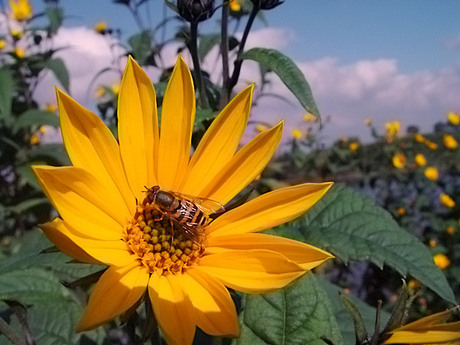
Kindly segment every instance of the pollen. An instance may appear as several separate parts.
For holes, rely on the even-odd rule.
[[[138,260],[148,269],[150,273],[156,272],[163,274],[176,274],[183,273],[186,269],[194,264],[203,255],[205,246],[205,236],[204,231],[200,231],[200,236],[191,238],[183,230],[178,223],[165,216],[152,205],[145,201],[144,204],[137,206],[136,214],[133,219],[126,228],[123,239],[127,244],[130,251],[134,254],[138,256]]]

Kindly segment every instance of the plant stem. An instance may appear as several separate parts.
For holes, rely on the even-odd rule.
[[[239,47],[234,65],[234,69],[231,77],[228,82],[227,89],[227,96],[229,100],[232,90],[238,81],[242,66],[243,60],[239,60],[244,50],[247,39],[255,18],[259,10],[255,5],[253,8],[248,19]]]
[[[5,322],[3,318],[0,318],[0,334],[2,334],[14,345],[24,345],[25,343],[20,337],[13,329],[9,324]]]
[[[219,108],[221,109],[228,103],[229,99],[229,95],[226,89],[227,84],[228,86],[229,80],[229,57],[228,28],[228,23],[229,7],[228,2],[224,1],[222,9],[221,30],[221,45],[222,65],[223,85],[223,89],[221,93]]]
[[[194,21],[191,24],[191,38],[189,48],[192,58],[194,67],[195,77],[197,84],[200,96],[199,101],[199,105],[203,108],[209,108],[209,106],[203,81],[202,73],[198,53],[198,48],[197,44],[198,40],[198,22]]]

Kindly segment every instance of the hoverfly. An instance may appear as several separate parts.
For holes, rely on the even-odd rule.
[[[174,192],[161,190],[159,186],[157,185],[151,188],[146,187],[147,191],[146,201],[156,206],[157,210],[162,213],[161,220],[164,216],[171,221],[171,227],[173,230],[173,223],[177,225],[179,229],[183,230],[184,235],[196,243],[201,234],[200,231],[212,221],[211,215],[217,215],[222,214],[225,210],[224,206],[218,202],[208,199],[189,196]]]

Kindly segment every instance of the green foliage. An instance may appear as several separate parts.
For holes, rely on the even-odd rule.
[[[239,345],[252,344],[256,345],[261,344],[287,345],[292,344],[325,344],[324,339],[336,345],[342,345],[342,340],[333,310],[328,300],[327,295],[315,278],[313,274],[308,274],[294,283],[281,290],[265,295],[245,295],[244,310],[240,315],[241,331],[241,337],[234,343]]]
[[[0,118],[6,118],[10,115],[11,109],[12,98],[14,90],[15,84],[12,74],[11,70],[7,68],[0,68],[0,80],[1,84],[0,93]]]
[[[52,71],[59,82],[66,91],[69,92],[69,88],[70,84],[69,75],[66,67],[62,59],[58,58],[53,58],[55,59],[51,59],[46,62],[46,67]]]

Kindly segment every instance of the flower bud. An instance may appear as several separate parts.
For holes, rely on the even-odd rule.
[[[211,17],[214,11],[214,0],[178,0],[177,4],[177,8],[180,16],[189,22],[200,22],[205,20]]]
[[[269,10],[274,8],[280,5],[285,1],[283,0],[251,0],[251,1],[256,8],[264,10]]]

